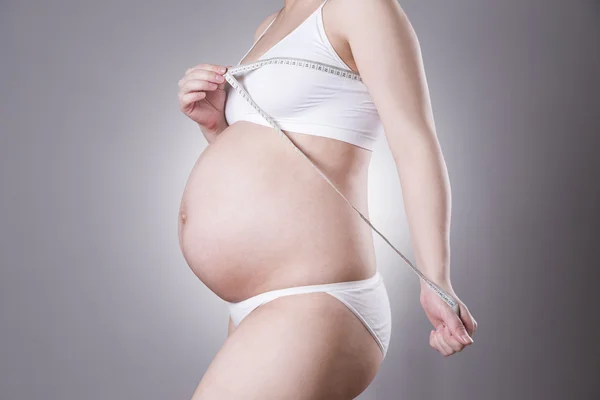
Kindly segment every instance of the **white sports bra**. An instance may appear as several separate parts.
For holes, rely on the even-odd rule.
[[[352,80],[304,68],[295,68],[284,65],[270,64],[258,69],[247,72],[237,78],[258,105],[275,120],[282,130],[337,139],[372,151],[374,144],[383,132],[380,117],[365,84],[360,80]],[[277,57],[291,57],[305,59],[335,66],[351,71],[347,64],[341,59],[332,46],[324,30],[322,11],[325,1],[307,19],[260,57],[256,61]],[[227,84],[227,98],[225,106],[225,118],[229,126],[240,119],[271,127],[272,126],[238,93]],[[267,27],[237,64],[239,65],[274,22],[276,17]]]

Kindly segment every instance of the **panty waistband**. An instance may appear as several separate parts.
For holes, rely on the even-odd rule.
[[[329,291],[340,290],[363,289],[373,287],[380,283],[383,279],[378,269],[375,274],[368,278],[362,280],[327,283],[292,287],[277,289],[261,293],[247,299],[236,302],[232,302],[224,301],[230,307],[243,307],[245,303],[258,301],[263,298],[273,297],[285,293],[294,293],[294,294]]]

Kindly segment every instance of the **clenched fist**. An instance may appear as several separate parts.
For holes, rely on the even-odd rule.
[[[430,332],[429,341],[430,346],[446,357],[461,351],[467,346],[471,345],[473,341],[472,337],[476,330],[478,324],[473,317],[464,302],[459,299],[449,283],[441,285],[444,290],[458,302],[459,306],[459,316],[430,288],[422,283],[421,288],[420,302],[429,320],[435,328]]]

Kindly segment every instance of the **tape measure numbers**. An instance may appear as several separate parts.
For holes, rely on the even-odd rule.
[[[269,124],[276,129],[280,136],[293,146],[297,153],[303,156],[313,167],[329,184],[359,215],[375,232],[380,235],[412,269],[423,281],[449,305],[456,314],[460,316],[459,306],[453,298],[437,285],[422,274],[422,272],[411,263],[399,250],[395,248],[387,238],[380,232],[373,225],[338,189],[329,179],[293,142],[281,129],[277,124],[276,121],[257,105],[242,85],[235,79],[234,75],[244,72],[254,70],[270,64],[279,64],[307,68],[332,74],[347,79],[362,81],[361,77],[353,71],[344,69],[326,64],[304,59],[284,57],[277,57],[256,61],[248,64],[240,65],[230,68],[223,74],[225,79]]]

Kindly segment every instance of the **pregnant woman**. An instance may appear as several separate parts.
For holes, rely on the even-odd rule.
[[[388,293],[376,264],[371,228],[296,149],[300,149],[354,207],[368,219],[367,174],[374,145],[384,132],[398,169],[417,264],[423,275],[457,301],[458,314],[422,280],[420,302],[434,328],[429,335],[429,345],[446,357],[471,344],[477,324],[451,287],[449,266],[450,188],[435,129],[417,38],[396,0],[285,0],[282,8],[264,19],[256,31],[253,44],[236,66],[236,79],[249,96],[232,87],[227,66],[204,63],[187,70],[179,83],[179,108],[197,124],[209,144],[194,166],[184,190],[179,217],[179,240],[185,260],[199,279],[228,305],[228,335],[200,382],[191,400],[264,399],[353,399],[366,389],[377,373],[390,345],[392,323]],[[281,58],[309,60],[321,70],[268,61]],[[282,138],[251,101],[272,118],[289,139]]]

